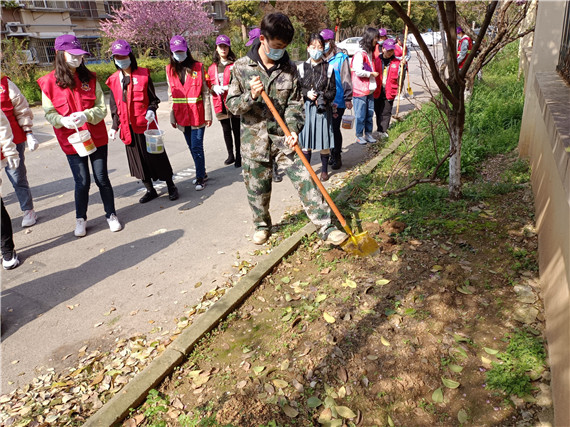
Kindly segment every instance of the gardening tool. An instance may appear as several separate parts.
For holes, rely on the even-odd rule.
[[[405,26],[404,39],[402,49],[402,59],[400,62],[400,71],[398,79],[397,105],[396,114],[394,118],[399,121],[401,120],[399,116],[399,109],[401,96],[402,80],[403,71],[405,66],[404,61],[406,54],[407,47],[408,25]],[[408,0],[408,6],[407,15],[410,16],[411,8],[411,0]],[[408,91],[412,89],[409,87]],[[408,74],[409,76],[409,71]]]
[[[341,224],[343,228],[350,237],[341,244],[343,250],[351,254],[359,256],[367,256],[373,254],[379,250],[378,243],[365,232],[354,234],[351,230],[347,223],[320,180],[303,154],[299,145],[295,145],[293,148],[302,161],[315,183]],[[261,91],[261,96],[270,110],[286,136],[292,135],[287,126],[275,108],[271,100],[265,91]]]
[[[413,91],[410,84],[410,74],[408,71],[407,76],[408,83],[407,92],[410,97],[412,97],[414,96]]]

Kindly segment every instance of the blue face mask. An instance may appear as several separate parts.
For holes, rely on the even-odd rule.
[[[187,52],[173,52],[172,54],[174,59],[178,62],[183,62],[187,57]]]
[[[131,64],[131,62],[130,58],[125,58],[127,59],[118,60],[120,59],[114,59],[115,64],[121,69],[124,69],[122,70],[129,68]]]
[[[321,50],[309,49],[308,52],[311,58],[316,61],[320,59],[322,57],[323,53],[323,51]]]
[[[324,52],[328,52],[330,49],[330,43],[325,43],[324,50]]]
[[[269,52],[265,51],[265,47],[264,46],[264,51],[268,58],[274,61],[277,61],[282,58],[285,52],[285,49],[276,49],[269,47]]]

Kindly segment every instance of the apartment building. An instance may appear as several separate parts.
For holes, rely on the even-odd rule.
[[[105,54],[101,50],[99,26],[99,21],[110,17],[115,9],[120,8],[122,2],[118,0],[93,1],[63,0],[1,0],[2,13],[1,36],[22,38],[27,41],[26,55],[28,62],[36,63],[41,66],[50,64],[54,61],[55,52],[53,48],[55,38],[64,34],[74,34],[80,41],[83,48],[89,51],[92,55],[88,58],[88,62],[98,62],[105,58]],[[221,26],[226,20],[226,13],[227,6],[223,0],[207,2],[206,6],[215,23]]]

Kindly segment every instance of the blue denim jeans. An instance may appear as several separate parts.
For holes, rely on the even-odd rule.
[[[368,94],[370,95],[359,97],[353,97],[353,106],[355,114],[356,122],[356,137],[362,137],[365,131],[367,135],[371,133],[373,129],[374,101],[373,94]]]
[[[25,158],[24,151],[25,153],[26,142],[24,142],[16,145],[20,159],[20,163],[17,169],[12,169],[8,166],[6,166],[5,170],[8,177],[13,186],[20,205],[21,210],[24,211],[33,209],[33,201],[32,196],[27,178],[27,172],[25,164]]]
[[[89,196],[90,181],[89,160],[91,163],[94,180],[99,189],[107,219],[115,213],[114,196],[113,190],[108,175],[107,165],[108,145],[100,146],[93,154],[86,157],[81,157],[76,154],[66,156],[71,169],[75,183],[75,194],[76,218],[80,218],[87,219],[87,211]]]
[[[203,179],[206,173],[205,170],[205,158],[203,146],[203,142],[205,130],[205,126],[197,129],[192,129],[191,126],[186,126],[184,132],[184,136],[192,156],[193,160],[195,164],[196,172],[196,179]]]

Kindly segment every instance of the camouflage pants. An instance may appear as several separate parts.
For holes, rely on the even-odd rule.
[[[314,224],[320,237],[324,239],[332,231],[337,228],[331,223],[331,210],[301,160],[294,152],[287,155],[273,146],[272,149],[270,162],[260,162],[247,158],[243,158],[243,176],[247,191],[249,204],[253,214],[253,219],[256,230],[270,229],[272,224],[269,209],[272,185],[272,170],[273,162],[277,162],[281,169],[287,173],[298,193],[306,214]]]

